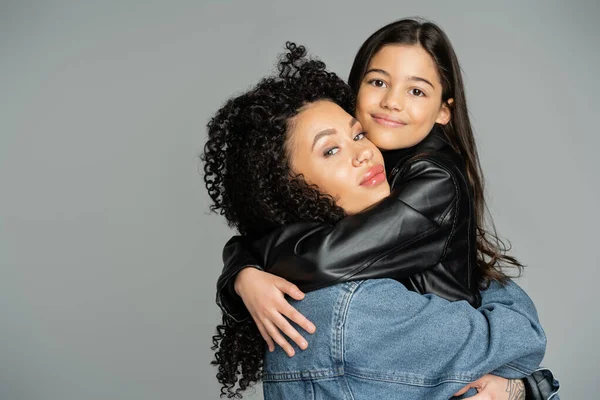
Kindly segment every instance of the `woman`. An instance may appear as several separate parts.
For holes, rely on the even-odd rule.
[[[288,60],[281,63],[280,77],[265,80],[248,93],[230,101],[218,112],[209,125],[209,137],[204,154],[207,188],[215,204],[212,209],[218,210],[241,232],[247,234],[262,234],[284,224],[298,221],[337,222],[345,215],[354,213],[370,206],[390,194],[386,180],[370,179],[374,171],[383,167],[383,160],[377,148],[365,139],[360,126],[348,113],[352,108],[352,97],[347,87],[333,74],[326,72],[321,62],[303,62],[304,50],[289,46]],[[464,302],[450,303],[438,298],[426,297],[402,290],[402,286],[393,282],[398,290],[409,297],[393,305],[401,312],[403,304],[413,295],[415,316],[420,309],[433,310],[431,314],[458,326],[471,326],[475,335],[443,335],[445,343],[452,342],[444,362],[420,364],[416,355],[411,364],[401,366],[409,371],[421,371],[418,382],[432,383],[448,397],[467,382],[492,370],[510,377],[521,377],[532,372],[543,356],[545,340],[533,307],[524,294],[513,284],[502,293],[510,298],[508,302],[499,302],[485,311],[477,312]],[[221,348],[217,353],[218,377],[231,395],[241,366],[240,391],[260,376],[263,344],[252,321],[235,322],[224,315],[224,323],[214,341]],[[320,191],[305,182],[303,173],[318,174],[309,157],[322,139],[333,137],[347,150],[343,152],[350,162],[331,168],[329,173],[321,174]],[[302,377],[301,369],[280,371],[281,362],[267,354],[267,377],[287,393],[291,388],[284,382],[309,380],[312,390],[330,390],[320,386],[323,376]],[[409,342],[409,348],[431,349],[441,342],[436,332],[431,332],[426,343],[422,334],[417,336],[421,342]],[[335,375],[336,367],[330,364],[325,373],[326,380],[349,385],[350,375]],[[433,318],[414,318],[401,324],[405,329],[416,323],[409,332],[417,332]],[[386,332],[392,337],[397,324],[385,325],[390,316],[380,315],[378,332]],[[317,301],[321,296],[346,291],[346,287],[333,286],[315,293]],[[343,366],[366,372],[358,357],[354,362]],[[511,343],[521,343],[516,347],[497,344],[496,338],[502,341],[504,337],[511,337]],[[360,383],[353,389],[374,393],[375,388]],[[399,388],[388,385],[376,393],[397,393]],[[347,195],[335,200],[323,193],[340,193],[340,189]],[[498,301],[500,287],[494,287],[489,297]],[[360,332],[342,323],[349,335]],[[462,349],[464,357],[456,357],[454,352]],[[363,348],[353,354],[365,354],[369,349]],[[465,371],[478,371],[476,375],[465,374]],[[377,287],[363,293],[376,293]],[[383,365],[382,359],[376,359],[376,365]],[[490,304],[484,295],[484,305]],[[353,321],[361,322],[358,315]]]

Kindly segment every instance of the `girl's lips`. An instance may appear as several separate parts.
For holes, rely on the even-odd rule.
[[[399,127],[404,126],[407,124],[405,122],[388,116],[384,114],[374,114],[372,115],[371,115],[375,122],[383,126],[392,127]]]

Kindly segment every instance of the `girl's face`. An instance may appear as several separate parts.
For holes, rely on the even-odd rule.
[[[446,103],[442,104],[442,87],[434,60],[422,47],[415,45],[386,45],[373,56],[361,83],[357,97],[356,117],[361,123],[368,134],[368,138],[381,149],[387,150],[411,147],[422,141],[428,134],[436,122],[445,125],[450,120],[451,112]]]
[[[290,157],[290,167],[294,173],[303,175],[307,183],[316,185],[322,193],[329,194],[336,200],[336,204],[341,207],[349,214],[357,213],[373,205],[390,194],[390,188],[386,178],[382,154],[373,143],[366,138],[360,123],[335,103],[328,101],[318,101],[307,106],[291,121],[287,144]]]

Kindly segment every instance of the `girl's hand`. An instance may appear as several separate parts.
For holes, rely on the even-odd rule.
[[[300,300],[304,299],[304,293],[295,285],[280,277],[248,266],[238,273],[234,285],[236,293],[240,296],[255,322],[270,351],[275,351],[274,340],[291,358],[294,354],[294,350],[281,333],[282,332],[294,341],[303,351],[308,347],[308,343],[292,326],[285,316],[309,333],[314,333],[316,328],[310,321],[289,304],[283,295],[287,294],[295,300]]]
[[[525,390],[524,383],[519,379],[507,379],[494,375],[488,374],[469,384],[459,391],[453,396],[459,396],[467,392],[471,388],[475,388],[479,394],[468,398],[476,400],[525,400]]]

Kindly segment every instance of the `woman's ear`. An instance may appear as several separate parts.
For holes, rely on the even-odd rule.
[[[452,109],[454,104],[454,100],[451,98],[444,102],[442,103],[436,122],[442,125],[446,125],[450,120],[452,115]]]

